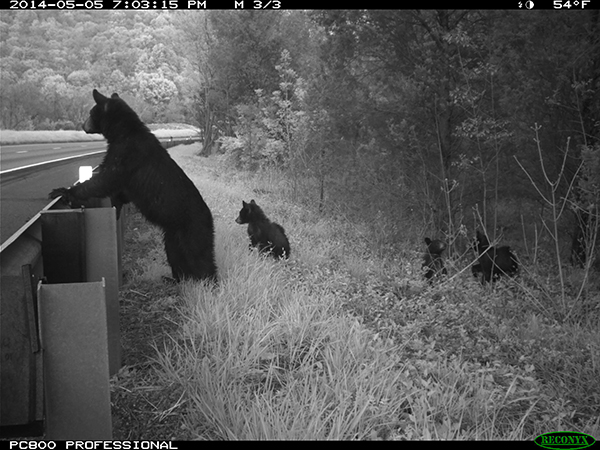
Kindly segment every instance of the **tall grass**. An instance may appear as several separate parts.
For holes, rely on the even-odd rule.
[[[594,434],[600,425],[589,413],[593,400],[578,403],[586,408],[585,421],[574,427],[573,415],[577,408],[567,400],[583,392],[594,393],[591,380],[598,371],[595,346],[590,347],[591,362],[580,361],[582,386],[570,384],[575,392],[550,392],[543,382],[558,384],[565,374],[551,365],[551,355],[561,355],[565,367],[575,367],[568,351],[569,342],[553,331],[554,324],[536,317],[512,285],[499,283],[493,290],[485,289],[466,276],[453,276],[443,285],[429,287],[422,280],[419,255],[407,251],[399,258],[385,262],[369,251],[370,238],[361,224],[342,217],[336,219],[286,200],[285,180],[226,171],[215,160],[196,159],[191,146],[173,155],[199,188],[216,220],[216,254],[220,280],[216,286],[190,282],[179,285],[177,327],[170,328],[168,340],[155,345],[152,385],[171,393],[158,417],[178,418],[185,436],[199,439],[531,439],[540,433],[566,428]],[[234,222],[243,200],[256,199],[270,218],[284,225],[293,247],[291,260],[277,261],[250,252],[245,228]],[[160,269],[166,266],[152,253],[153,264]],[[139,277],[152,277],[157,271],[141,270]],[[581,342],[588,342],[589,333],[582,333]]]
[[[533,409],[536,401],[525,395],[517,376],[512,378],[513,387],[497,384],[490,372],[454,358],[448,360],[430,348],[422,357],[408,359],[406,350],[370,331],[357,319],[342,312],[333,288],[334,284],[297,282],[293,274],[311,270],[301,262],[284,263],[260,257],[241,245],[231,245],[223,228],[233,233],[234,227],[223,223],[217,233],[217,253],[224,271],[219,286],[213,287],[198,283],[187,283],[182,286],[181,333],[173,336],[170,344],[156,352],[163,384],[181,386],[186,404],[184,416],[185,427],[197,439],[381,439],[386,438],[427,439],[519,439],[524,437],[524,427],[529,411],[515,412],[515,405],[524,403]]]
[[[185,417],[187,427],[205,437],[208,423],[211,437],[225,439],[366,439],[391,428],[392,423],[405,406],[398,379],[402,373],[402,365],[394,348],[377,339],[355,319],[341,313],[335,296],[326,284],[320,285],[297,282],[300,277],[309,278],[318,260],[329,256],[329,249],[304,259],[305,252],[302,243],[293,240],[293,259],[287,262],[262,257],[248,250],[246,229],[234,223],[237,202],[232,197],[249,200],[251,194],[232,190],[232,184],[218,194],[209,182],[204,192],[212,190],[213,196],[229,198],[216,201],[215,216],[227,220],[216,220],[216,252],[220,275],[219,286],[210,287],[197,283],[187,283],[182,288],[181,335],[173,336],[172,345],[157,354],[164,378],[183,386],[189,410]],[[275,217],[277,206],[272,203],[264,206],[268,214],[292,230],[290,237],[302,228],[300,218],[287,217],[285,222]],[[311,233],[314,242],[329,235],[325,227],[316,226]]]
[[[316,295],[304,289],[288,285],[275,262],[233,251],[238,262],[218,288],[210,289],[198,284],[186,284],[183,295],[186,303],[182,309],[184,324],[181,336],[173,341],[173,346],[159,357],[165,375],[178,381],[184,388],[194,414],[186,415],[189,429],[202,429],[201,424],[210,423],[218,437],[229,439],[364,439],[389,426],[391,418],[397,417],[402,404],[397,379],[403,371],[392,347],[387,348],[366,331],[356,320],[338,315],[333,295]]]

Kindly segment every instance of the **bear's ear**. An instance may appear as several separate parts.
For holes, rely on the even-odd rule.
[[[107,98],[96,90],[95,88],[93,91],[93,97],[96,103],[99,104],[106,102]]]
[[[252,205],[256,205],[256,203],[254,199],[252,199],[250,203]]]
[[[244,201],[242,201],[243,207],[245,208],[248,204]]]
[[[117,93],[113,93],[111,97],[112,99],[116,99],[120,98]]]
[[[431,239],[427,237],[425,237],[424,241],[426,245],[429,245],[431,243]]]

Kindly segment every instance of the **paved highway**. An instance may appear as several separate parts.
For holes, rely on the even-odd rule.
[[[87,153],[100,151],[106,149],[106,145],[105,141],[92,141],[90,142],[60,143],[36,144],[8,145],[2,145],[0,148],[0,162],[1,166],[0,170],[3,172],[10,169],[72,156]]]
[[[1,146],[0,151],[1,168],[0,177],[0,241],[3,242],[15,232],[32,217],[48,204],[48,193],[54,188],[72,185],[78,178],[79,166],[86,165],[97,166],[105,155],[102,153],[51,164],[35,166],[35,169],[14,172],[9,169],[65,158],[72,156],[101,151],[107,149],[104,140],[99,142],[35,144]]]

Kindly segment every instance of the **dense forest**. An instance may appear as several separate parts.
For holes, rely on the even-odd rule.
[[[373,228],[374,246],[380,252],[395,252],[405,236],[426,233],[447,238],[450,257],[467,253],[475,228],[485,228],[492,238],[500,236],[533,262],[543,257],[543,249],[558,253],[551,258],[560,265],[568,261],[594,271],[593,254],[597,244],[600,162],[600,15],[598,11],[321,10],[317,11],[180,11],[172,12],[4,11],[1,17],[1,129],[79,129],[91,105],[93,87],[106,94],[118,91],[148,123],[185,122],[199,127],[204,142],[201,154],[224,153],[233,166],[252,170],[270,168],[286,171],[295,195],[319,209],[367,219]]]

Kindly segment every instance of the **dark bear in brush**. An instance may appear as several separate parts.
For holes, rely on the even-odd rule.
[[[476,264],[472,268],[472,273],[477,276],[481,273],[483,274],[482,283],[497,281],[503,275],[514,276],[519,271],[519,263],[515,255],[512,251],[509,246],[494,247],[490,247],[489,241],[484,233],[478,230],[476,233],[476,238],[475,245],[479,256]]]
[[[110,197],[119,211],[123,203],[132,202],[148,221],[162,228],[167,259],[171,267],[173,279],[179,281],[185,278],[216,280],[217,269],[214,259],[214,230],[212,214],[196,187],[138,116],[116,93],[109,98],[94,89],[93,96],[96,103],[83,126],[84,132],[102,134],[107,141],[107,151],[98,173],[90,179],[73,187],[54,189],[50,194],[51,199],[60,196],[71,206],[92,197]]]
[[[239,224],[248,224],[248,233],[251,242],[250,246],[258,248],[259,252],[270,254],[276,258],[289,258],[290,254],[290,245],[285,233],[284,228],[278,224],[270,221],[260,207],[256,204],[255,200],[251,200],[249,204],[242,200],[243,207],[235,221]]]
[[[436,239],[432,240],[426,236],[424,240],[427,247],[426,251],[424,255],[422,267],[424,271],[424,275],[427,280],[431,282],[436,277],[447,274],[447,271],[445,267],[444,261],[441,255],[446,248],[446,244],[442,241]]]

